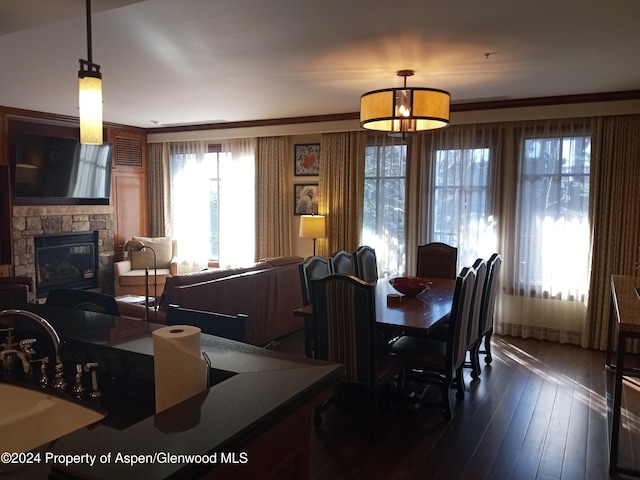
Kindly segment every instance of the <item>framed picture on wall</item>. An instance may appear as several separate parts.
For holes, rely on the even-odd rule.
[[[299,176],[315,176],[319,175],[320,155],[320,143],[314,143],[312,144],[298,144],[294,145],[294,175]]]
[[[318,214],[318,183],[306,183],[304,184],[294,184],[294,215]]]

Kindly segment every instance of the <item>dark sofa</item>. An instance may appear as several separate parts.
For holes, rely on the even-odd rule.
[[[264,345],[277,338],[304,327],[303,319],[293,315],[293,310],[303,305],[298,265],[303,261],[303,257],[277,257],[263,260],[249,267],[230,269],[214,269],[174,276],[168,279],[160,301],[157,321],[165,324],[165,311],[170,304],[186,308],[231,315],[246,314],[248,318],[246,342],[255,345]],[[144,317],[144,307],[137,305],[120,305],[121,314],[127,316]],[[150,318],[155,319],[153,313]]]

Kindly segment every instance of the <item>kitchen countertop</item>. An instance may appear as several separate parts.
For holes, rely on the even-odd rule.
[[[201,475],[212,466],[206,463],[175,462],[168,455],[210,454],[210,460],[219,460],[222,453],[235,455],[236,459],[242,461],[242,446],[339,381],[343,374],[342,366],[303,358],[283,355],[246,344],[202,334],[202,348],[211,359],[213,375],[219,382],[206,391],[159,414],[123,423],[108,416],[101,422],[78,430],[34,451],[43,453],[41,463],[15,469],[11,478],[33,478],[50,470],[79,478],[182,478]],[[137,366],[143,364],[152,365],[153,345],[150,331],[163,325],[75,310],[59,309],[42,305],[30,305],[25,308],[44,317],[55,327],[63,342],[62,351],[68,355],[70,350],[83,350],[88,357],[94,352],[128,356]],[[46,454],[95,455],[95,465],[77,462],[67,466],[43,461]],[[20,322],[16,330],[23,328],[35,334],[39,328],[34,322]],[[113,404],[119,409],[127,410],[127,400]],[[153,408],[153,398],[145,397],[145,408]],[[134,455],[155,455],[161,456],[152,460]],[[132,467],[126,460],[137,460],[142,462]],[[101,374],[116,377],[114,366],[111,371]],[[71,368],[65,364],[67,376]]]

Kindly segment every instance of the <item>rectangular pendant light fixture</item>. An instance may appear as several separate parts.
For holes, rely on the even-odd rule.
[[[84,60],[80,59],[80,69],[78,73],[79,79],[79,105],[80,127],[80,140],[81,144],[86,144],[101,145],[103,141],[102,103],[102,77],[100,71],[100,66],[92,62],[91,12],[91,0],[86,0],[87,38],[88,60]]]

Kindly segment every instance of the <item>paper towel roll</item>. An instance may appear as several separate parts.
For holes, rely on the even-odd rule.
[[[207,385],[208,365],[202,356],[200,338],[201,332],[199,328],[187,325],[176,325],[158,329],[153,332],[155,392],[156,402],[156,414],[197,394],[206,391]]]

